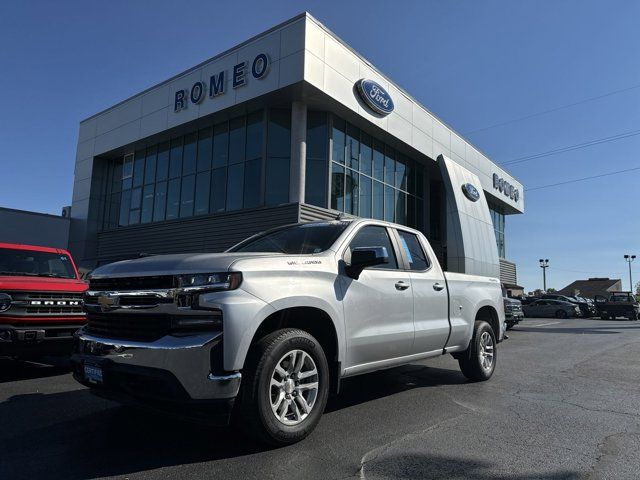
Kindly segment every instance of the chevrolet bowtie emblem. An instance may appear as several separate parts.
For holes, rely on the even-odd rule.
[[[116,295],[108,293],[98,295],[98,303],[100,306],[102,311],[107,311],[118,306],[119,304],[119,297]]]

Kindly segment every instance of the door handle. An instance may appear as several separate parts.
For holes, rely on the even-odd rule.
[[[402,291],[408,289],[410,285],[407,283],[403,281],[399,281],[395,283],[395,288],[398,290]]]
[[[439,283],[435,283],[433,286],[433,289],[436,291],[440,291],[444,289],[445,288],[444,285],[443,285]]]

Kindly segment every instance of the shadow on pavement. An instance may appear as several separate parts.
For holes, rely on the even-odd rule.
[[[499,479],[519,480],[538,479],[571,480],[583,477],[577,472],[567,471],[559,471],[543,474],[533,472],[523,475],[506,473],[501,475],[495,472],[495,465],[487,460],[470,459],[424,454],[409,453],[400,455],[383,455],[380,459],[364,464],[362,477],[370,476],[382,479],[412,479],[435,478],[460,479]]]
[[[48,377],[66,374],[71,370],[68,358],[48,359],[42,359],[51,363],[44,363],[25,361],[14,360],[9,358],[0,358],[0,383]]]
[[[0,450],[2,457],[0,464],[0,478],[48,478],[77,479],[122,475],[165,467],[239,457],[265,452],[268,448],[255,443],[233,428],[218,428],[202,426],[129,407],[123,407],[91,395],[87,389],[45,395],[37,393],[14,396],[0,404],[0,418],[7,420],[0,430]],[[406,366],[347,379],[343,382],[341,395],[331,400],[326,412],[336,411],[412,389],[467,382],[458,371],[412,365]],[[287,457],[286,450],[303,451],[309,447],[304,443],[269,452],[264,459],[268,466],[272,459]],[[337,436],[345,433],[336,431]]]
[[[121,475],[169,466],[194,463],[250,454],[263,450],[261,446],[252,443],[231,429],[205,427],[164,417],[129,407],[122,407],[94,397],[86,389],[49,395],[33,394],[15,396],[0,405],[0,418],[13,419],[8,427],[0,432],[0,450],[3,458],[0,464],[0,478],[76,479]],[[59,413],[59,419],[44,418],[40,412]]]
[[[640,329],[640,324],[630,325],[584,326],[584,327],[576,324],[569,327],[557,327],[554,325],[549,325],[547,328],[531,326],[523,326],[519,325],[509,331],[510,333],[523,332],[563,333],[578,334],[618,334],[623,333],[619,330],[627,330]]]
[[[445,385],[463,384],[469,382],[459,371],[429,367],[411,364],[403,366],[345,379],[341,383],[340,395],[330,398],[325,412],[331,412],[381,398],[390,396],[401,392],[418,388],[433,387]]]

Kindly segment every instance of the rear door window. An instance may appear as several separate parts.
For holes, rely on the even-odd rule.
[[[405,254],[411,270],[414,271],[423,271],[429,268],[429,261],[418,239],[417,235],[401,230],[397,230],[398,234],[399,234],[401,247]]]

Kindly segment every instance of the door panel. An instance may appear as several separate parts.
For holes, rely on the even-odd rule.
[[[413,293],[414,320],[415,338],[412,353],[421,353],[444,349],[450,330],[448,304],[448,298],[444,274],[436,262],[429,258],[417,235],[400,229],[396,229],[398,243],[406,265],[410,271]]]
[[[410,354],[414,338],[413,311],[413,296],[410,276],[405,272],[377,269],[366,269],[360,275],[359,279],[355,280],[345,276],[340,276],[344,294],[343,302],[347,337],[347,367],[398,357]],[[410,287],[399,291],[394,284],[402,280]]]
[[[352,248],[361,247],[385,247],[389,257],[389,263],[379,266],[363,270],[357,280],[342,274],[340,278],[343,295],[343,304],[347,337],[347,367],[385,360],[411,354],[414,337],[413,312],[413,291],[409,273],[399,269],[401,265],[400,258],[392,242],[388,228],[380,225],[364,225],[356,233],[343,254],[343,258],[346,264],[350,264]]]

